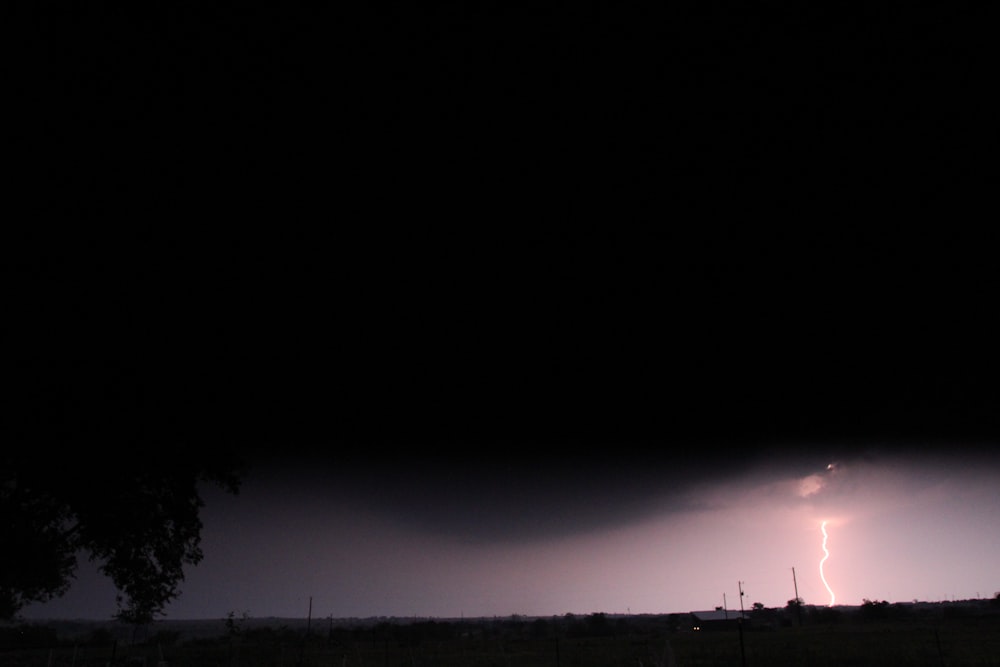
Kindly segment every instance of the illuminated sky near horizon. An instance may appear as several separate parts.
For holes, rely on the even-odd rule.
[[[992,596],[1000,587],[1000,411],[998,324],[991,307],[995,253],[945,255],[937,236],[922,245],[839,232],[807,239],[778,237],[748,228],[738,235],[708,226],[670,225],[665,239],[614,238],[602,228],[539,240],[490,232],[474,238],[415,229],[372,242],[293,243],[276,252],[269,237],[214,253],[180,272],[173,245],[140,256],[143,271],[115,272],[92,290],[72,272],[42,264],[23,283],[53,282],[52,323],[34,320],[41,297],[26,298],[24,345],[46,342],[21,377],[45,399],[58,389],[72,408],[50,430],[60,447],[70,433],[100,466],[136,449],[135,433],[150,435],[137,445],[179,457],[221,443],[251,454],[255,464],[238,497],[207,489],[200,565],[191,567],[166,618],[305,616],[311,597],[316,617],[544,615],[599,612],[668,613],[739,605],[739,581],[749,603],[782,606],[797,593],[809,604],[830,600],[819,574],[824,520],[829,534],[824,572],[838,604]],[[64,598],[24,609],[24,617],[109,618],[115,611],[115,591],[84,560],[77,583]]]
[[[800,596],[809,604],[826,604],[830,598],[818,574],[822,550],[821,522],[827,521],[829,557],[823,569],[839,604],[860,604],[864,598],[895,601],[956,599],[993,595],[1000,587],[1000,459],[986,450],[915,449],[911,455],[904,448],[853,450],[845,460],[825,460],[804,448],[793,456],[781,449],[720,474],[670,475],[668,471],[628,467],[628,477],[588,467],[572,475],[517,476],[501,483],[491,467],[486,473],[463,466],[436,475],[426,470],[405,477],[383,472],[291,469],[249,476],[239,497],[208,491],[203,534],[204,561],[190,570],[181,597],[167,609],[167,618],[222,618],[231,610],[253,616],[303,617],[312,596],[314,617],[547,615],[569,613],[668,613],[739,605],[738,582],[743,581],[744,605],[782,606],[794,596],[793,566]],[[78,584],[63,599],[25,609],[23,617],[108,618],[114,611],[114,591],[93,575],[84,561]]]

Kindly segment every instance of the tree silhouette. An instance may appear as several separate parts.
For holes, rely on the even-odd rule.
[[[867,620],[888,618],[890,603],[885,600],[881,600],[864,598],[860,610],[862,618]]]
[[[100,563],[99,570],[111,578],[119,592],[117,618],[137,625],[152,620],[178,593],[178,586],[184,577],[183,568],[201,561],[199,510],[204,506],[199,485],[207,481],[235,494],[239,487],[239,464],[218,461],[176,458],[169,450],[123,472],[116,467],[95,468],[86,465],[75,455],[47,462],[32,454],[16,450],[2,455],[3,468],[0,477],[0,520],[7,545],[0,553],[0,619],[12,619],[23,606],[59,597],[69,589],[80,554]]]
[[[158,324],[142,311],[107,304],[116,301],[110,282],[93,287],[80,270],[75,283],[54,267],[41,265],[21,267],[18,296],[22,297],[5,369],[4,419],[0,423],[0,538],[0,619],[11,619],[26,605],[60,596],[70,588],[79,557],[91,558],[119,591],[117,617],[136,624],[153,619],[176,595],[186,567],[202,560],[200,546],[202,494],[206,484],[237,494],[245,465],[229,443],[235,441],[220,397],[223,393],[210,361],[193,342],[181,345],[182,319],[173,328]],[[133,294],[124,292],[120,300],[128,305],[138,301]],[[47,281],[54,284],[50,291],[37,286]]]

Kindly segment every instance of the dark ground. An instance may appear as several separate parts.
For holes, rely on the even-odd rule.
[[[116,645],[110,632],[92,629],[89,634],[64,637],[58,647],[39,638],[34,645],[12,646],[9,634],[0,655],[8,666],[103,664],[113,657],[117,663],[164,661],[174,665],[340,665],[385,664],[483,665],[498,664],[537,665],[607,665],[611,664],[696,665],[744,664],[749,665],[937,665],[1000,665],[1000,616],[994,601],[913,604],[833,608],[806,607],[801,627],[789,611],[773,609],[750,613],[743,629],[692,631],[688,614],[619,616],[599,613],[546,618],[442,619],[312,619],[306,640],[306,619],[238,619],[228,630],[224,621],[161,622],[133,637],[120,636]],[[216,638],[195,639],[191,633],[194,624],[214,625]],[[61,637],[67,625],[57,625]]]

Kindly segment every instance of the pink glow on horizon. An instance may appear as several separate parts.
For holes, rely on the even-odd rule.
[[[527,540],[472,540],[459,533],[440,532],[312,486],[270,488],[252,479],[238,498],[213,493],[205,511],[204,561],[186,575],[182,596],[168,609],[170,618],[224,618],[230,609],[247,610],[254,616],[302,616],[312,596],[320,613],[338,616],[456,616],[609,612],[658,613],[708,609],[740,598],[736,582],[743,582],[747,602],[782,608],[796,593],[808,604],[860,605],[865,598],[904,601],[992,596],[1000,579],[1000,470],[997,465],[883,457],[839,462],[833,469],[817,461],[818,472],[793,468],[776,459],[726,479],[707,481],[648,500],[653,509],[642,517],[615,526]],[[86,580],[61,601],[26,611],[26,616],[93,614],[107,618],[114,610],[114,594],[107,584],[88,588]],[[828,534],[827,558],[817,552],[817,525]],[[802,495],[802,480],[817,475],[814,492]],[[589,512],[588,498],[581,496],[574,511]],[[797,593],[793,587],[792,568],[798,566]],[[824,579],[837,584],[835,597]]]

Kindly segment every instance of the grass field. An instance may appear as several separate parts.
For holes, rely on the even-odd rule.
[[[904,665],[1000,667],[1000,613],[962,618],[925,618],[831,623],[769,629],[724,630],[696,632],[681,628],[669,629],[666,616],[648,618],[640,623],[578,623],[571,628],[559,619],[542,622],[500,620],[466,621],[462,623],[390,623],[304,634],[287,628],[267,629],[241,635],[173,642],[169,636],[154,637],[140,643],[97,646],[64,642],[52,647],[6,649],[0,652],[0,667],[106,667],[111,664],[127,667],[416,667],[428,666],[511,667],[667,666],[821,666]]]

